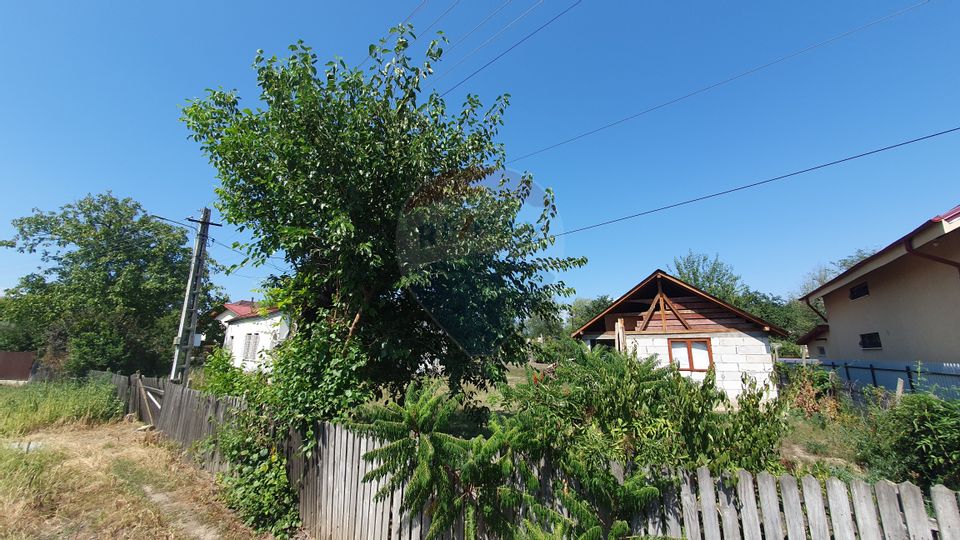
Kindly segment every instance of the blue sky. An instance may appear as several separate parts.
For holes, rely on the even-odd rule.
[[[107,190],[139,200],[153,213],[179,219],[214,201],[215,173],[178,119],[180,105],[211,87],[237,88],[248,104],[255,102],[254,72],[250,67],[256,49],[283,56],[287,45],[302,38],[324,59],[342,55],[348,63],[362,62],[368,45],[422,2],[356,2],[216,2],[0,2],[0,47],[5,53],[0,130],[0,238],[13,235],[9,222],[36,207],[49,211],[89,193]],[[571,144],[512,164],[556,191],[563,227],[570,229],[784,173],[960,124],[959,3],[933,0],[905,14],[732,83]],[[469,91],[489,100],[501,92],[513,98],[502,137],[510,156],[518,156],[694,90],[909,6],[910,1],[836,2],[616,2],[587,0],[447,96],[452,107]],[[688,249],[721,255],[755,288],[782,295],[795,291],[807,270],[863,247],[882,247],[930,217],[960,203],[960,134],[954,134],[756,189],[564,237],[561,247],[566,254],[588,256],[589,265],[562,277],[583,296],[616,295]],[[450,52],[437,69],[439,90],[445,90],[572,3],[560,0],[514,0]],[[411,19],[422,30],[453,5],[437,25],[455,42],[506,1],[429,0]],[[250,297],[267,268],[248,268],[216,280],[236,299]],[[0,289],[37,266],[33,258],[5,250],[0,267]],[[445,75],[448,69],[527,9],[527,15]],[[215,245],[212,254],[228,264],[240,257]],[[227,244],[239,236],[228,226],[213,235]]]

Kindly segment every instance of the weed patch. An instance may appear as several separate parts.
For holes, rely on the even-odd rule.
[[[81,382],[72,382],[30,383],[22,386],[12,387],[0,387],[0,436],[18,436],[47,427],[68,424],[90,425],[119,419],[122,415],[123,405],[115,396],[115,389],[110,382],[98,380]]]

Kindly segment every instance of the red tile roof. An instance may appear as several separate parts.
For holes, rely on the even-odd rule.
[[[253,318],[261,316],[261,307],[258,302],[242,300],[234,303],[225,303],[224,307],[236,316],[234,320],[239,319]],[[263,308],[266,312],[268,314],[278,311],[278,308],[274,307]]]

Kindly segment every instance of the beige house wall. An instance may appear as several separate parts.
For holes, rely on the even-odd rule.
[[[907,254],[823,296],[830,327],[826,358],[831,361],[853,361],[910,363],[921,362],[960,362],[960,272],[957,268],[913,255]],[[922,246],[918,251],[960,262],[960,229]],[[882,348],[878,350],[862,350],[859,345],[859,335],[873,332],[880,333]],[[849,288],[864,281],[868,283],[869,295],[853,300],[849,299]]]
[[[686,333],[680,334],[626,334],[626,349],[641,358],[656,355],[659,365],[669,366],[668,338],[687,339],[710,339],[712,356],[717,378],[717,383],[728,395],[731,399],[735,399],[743,390],[742,375],[747,374],[762,385],[771,382],[773,364],[768,338],[765,333],[724,332],[697,334]],[[706,374],[702,372],[680,371],[685,375],[696,381],[702,381]],[[775,384],[770,384],[770,396],[776,396]]]

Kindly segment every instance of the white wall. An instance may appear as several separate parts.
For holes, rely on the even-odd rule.
[[[264,364],[264,352],[273,348],[286,338],[289,332],[289,326],[285,317],[277,311],[264,317],[254,317],[242,319],[235,319],[226,325],[223,347],[230,351],[235,366],[251,372]],[[255,358],[244,358],[246,338],[248,334],[258,336]]]
[[[726,391],[730,399],[735,399],[743,389],[741,375],[746,373],[761,384],[772,383],[773,360],[771,355],[768,336],[764,333],[723,332],[719,333],[689,334],[626,334],[627,350],[635,352],[642,359],[656,354],[659,365],[669,366],[668,339],[672,338],[685,339],[710,339],[713,361],[716,373],[718,386]],[[680,372],[697,381],[703,381],[706,372],[682,372]],[[771,397],[776,395],[775,384],[771,384]]]

